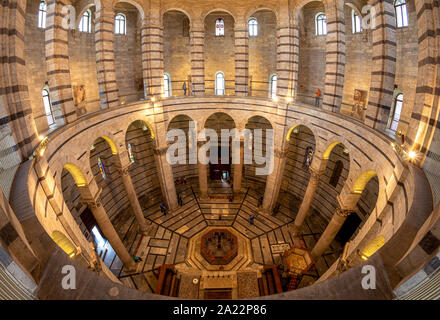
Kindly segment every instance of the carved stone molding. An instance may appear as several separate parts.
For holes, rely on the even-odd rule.
[[[346,218],[347,217],[355,211],[351,210],[343,209],[339,207],[336,209],[336,213],[338,216]]]

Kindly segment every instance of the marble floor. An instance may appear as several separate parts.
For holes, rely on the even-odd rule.
[[[246,238],[250,244],[251,260],[246,270],[257,270],[259,266],[270,264],[278,265],[282,277],[282,252],[293,244],[303,243],[311,250],[319,238],[328,223],[318,215],[312,214],[305,222],[301,237],[293,238],[288,229],[288,224],[292,223],[298,210],[299,202],[290,195],[282,193],[279,199],[281,205],[279,211],[274,215],[270,216],[258,214],[257,204],[262,192],[245,185],[240,195],[235,197],[232,202],[227,197],[231,190],[220,183],[210,186],[209,193],[212,197],[208,200],[200,201],[198,195],[197,183],[189,180],[187,184],[177,186],[177,191],[182,197],[183,205],[174,212],[164,214],[160,211],[159,204],[162,200],[159,192],[149,197],[149,201],[143,201],[144,216],[151,225],[146,236],[138,233],[138,226],[134,217],[129,210],[119,214],[113,222],[118,233],[131,254],[141,257],[143,261],[139,263],[135,273],[127,274],[117,256],[111,268],[123,283],[130,287],[149,292],[154,292],[157,280],[157,270],[163,264],[178,265],[180,270],[185,270],[189,272],[198,272],[188,260],[190,239],[211,227],[229,227]],[[339,256],[342,251],[342,246],[335,240],[328,250],[316,263],[302,279],[299,288],[312,284],[326,271]],[[250,214],[255,216],[254,223],[250,223]],[[119,273],[114,271],[119,268]]]

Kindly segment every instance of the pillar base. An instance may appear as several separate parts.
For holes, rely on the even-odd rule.
[[[208,195],[206,194],[207,195],[201,194],[199,197],[200,200],[209,200],[210,199]]]
[[[258,213],[258,214],[265,215],[272,215],[272,212],[266,209],[259,208]]]

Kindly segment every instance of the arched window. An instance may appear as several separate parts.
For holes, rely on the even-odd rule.
[[[248,24],[249,32],[249,36],[254,36],[254,37],[258,35],[258,22],[256,18],[250,18]]]
[[[362,32],[362,22],[360,16],[356,14],[356,13],[353,9],[352,12],[352,30],[353,34]]]
[[[171,79],[169,74],[168,73],[164,73],[164,97],[170,97],[171,95]]]
[[[103,163],[100,157],[98,157],[98,161],[97,159],[99,169],[103,179],[106,179],[107,175],[106,176],[106,171]]]
[[[223,72],[220,71],[216,73],[215,80],[215,94],[218,95],[225,95],[225,77]]]
[[[48,121],[48,125],[50,126],[54,124],[54,119],[51,107],[50,96],[49,98],[49,93],[48,89],[43,89],[42,92],[43,102],[47,120]]]
[[[43,1],[41,1],[39,5],[38,16],[38,27],[41,28],[46,28],[46,23],[47,7],[46,3]]]
[[[315,18],[316,31],[316,35],[325,35],[327,34],[327,30],[326,15],[323,13],[318,13]]]
[[[80,32],[91,33],[91,20],[92,15],[90,9],[88,9],[83,15],[80,20],[78,29],[79,31]]]
[[[339,160],[335,162],[335,164],[332,175],[330,179],[329,184],[333,186],[333,187],[337,187],[338,183],[342,173],[343,167],[343,162]]]
[[[115,17],[115,34],[125,35],[126,33],[126,18],[124,14],[120,13],[118,13]]]
[[[400,120],[401,112],[403,105],[403,98],[404,98],[402,93],[401,93],[396,96],[394,109],[392,121],[390,125],[390,129],[393,131],[397,131],[398,125]]]
[[[224,36],[225,34],[225,29],[224,20],[221,18],[220,18],[216,20],[215,27],[215,35],[218,36]]]
[[[396,18],[396,25],[398,28],[407,27],[408,25],[408,20],[407,5],[406,0],[396,0],[394,3]]]
[[[277,75],[273,74],[275,75],[271,75],[270,79],[269,88],[269,98],[275,99],[277,96]]]
[[[135,161],[133,152],[132,147],[133,146],[130,143],[127,145],[127,149],[130,162],[134,163]]]

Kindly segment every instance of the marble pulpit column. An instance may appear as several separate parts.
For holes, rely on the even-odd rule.
[[[100,229],[116,253],[123,263],[125,267],[129,270],[135,270],[135,265],[134,261],[126,248],[121,240],[109,218],[99,198],[100,192],[92,198],[88,198],[82,197],[81,202],[86,203],[93,215]],[[80,190],[81,194],[83,195],[82,189],[88,187],[81,187]]]
[[[320,178],[325,171],[319,171],[310,167],[310,177],[308,185],[303,199],[301,204],[293,226],[293,234],[298,234],[304,221],[307,217],[318,185]]]
[[[118,168],[120,172],[121,176],[128,199],[137,221],[139,225],[140,231],[145,234],[147,231],[147,226],[146,221],[135,190],[131,177],[129,173],[129,165],[124,167]]]
[[[347,218],[354,210],[340,209],[342,208],[338,207],[330,222],[314,247],[311,253],[313,260],[317,261],[328,248],[341,228]]]

